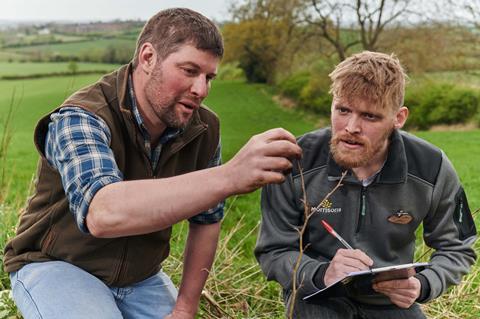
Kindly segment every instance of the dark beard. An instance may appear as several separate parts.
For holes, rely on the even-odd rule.
[[[183,122],[180,120],[175,112],[175,106],[176,102],[172,104],[166,109],[164,111],[160,116],[160,118],[164,124],[168,127],[179,129],[184,129],[189,125],[193,118],[193,115],[187,122]]]
[[[167,100],[157,103],[159,99],[154,93],[157,89],[163,85],[163,79],[164,75],[161,68],[158,68],[153,71],[152,80],[147,83],[146,90],[146,98],[149,103],[152,107],[154,111],[166,127],[169,127],[177,129],[184,129],[188,126],[191,121],[193,117],[191,117],[187,122],[182,122],[180,118],[175,111],[175,105],[179,102],[180,98],[178,98],[169,101]],[[163,106],[168,103],[167,107]],[[166,104],[160,104],[163,102]]]

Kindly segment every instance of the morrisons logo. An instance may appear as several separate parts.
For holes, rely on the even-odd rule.
[[[330,214],[341,213],[342,209],[339,207],[333,207],[333,206],[332,202],[327,199],[325,199],[316,207],[315,208],[315,212],[327,214]]]

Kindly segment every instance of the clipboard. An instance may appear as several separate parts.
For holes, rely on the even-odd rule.
[[[375,268],[362,271],[353,272],[349,273],[346,277],[337,281],[329,286],[315,292],[303,298],[305,301],[314,303],[316,301],[320,301],[327,298],[351,296],[356,295],[372,295],[379,294],[372,289],[372,284],[378,282],[399,279],[407,279],[431,265],[425,261],[420,263],[411,263]]]

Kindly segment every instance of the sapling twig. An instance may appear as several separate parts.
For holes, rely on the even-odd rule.
[[[312,208],[308,203],[306,190],[303,172],[300,162],[297,161],[297,165],[299,172],[301,184],[302,194],[302,200],[304,207],[304,220],[303,225],[299,228],[295,228],[299,235],[299,253],[296,260],[293,271],[292,278],[292,293],[290,298],[290,302],[288,312],[289,313],[288,317],[292,319],[298,290],[301,286],[302,282],[297,286],[297,273],[305,250],[308,248],[309,244],[304,246],[303,241],[304,234],[306,230],[309,221],[313,214],[318,211],[322,204],[341,186],[342,186],[342,182],[347,172],[348,171],[344,171],[339,181],[336,185],[323,199],[318,206]]]

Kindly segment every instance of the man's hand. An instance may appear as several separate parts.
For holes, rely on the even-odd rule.
[[[165,319],[194,319],[196,314],[188,312],[174,309],[172,313],[166,316]]]
[[[280,128],[269,130],[263,133],[253,136],[231,160],[224,165],[226,174],[228,174],[232,183],[234,193],[238,194],[250,192],[267,184],[272,183],[282,183],[285,179],[285,172],[292,168],[291,158],[300,158],[302,153],[301,149],[296,143],[295,137],[289,132]]]
[[[348,273],[356,271],[366,270],[373,265],[373,260],[369,257],[362,251],[358,249],[353,250],[351,249],[338,249],[335,255],[331,261],[325,273],[324,280],[325,285],[328,286],[332,284],[337,281],[346,277]]]
[[[374,290],[385,295],[390,299],[392,303],[402,308],[409,308],[416,300],[420,296],[421,288],[421,283],[417,278],[412,276],[407,279],[385,281],[379,282],[373,285]]]

